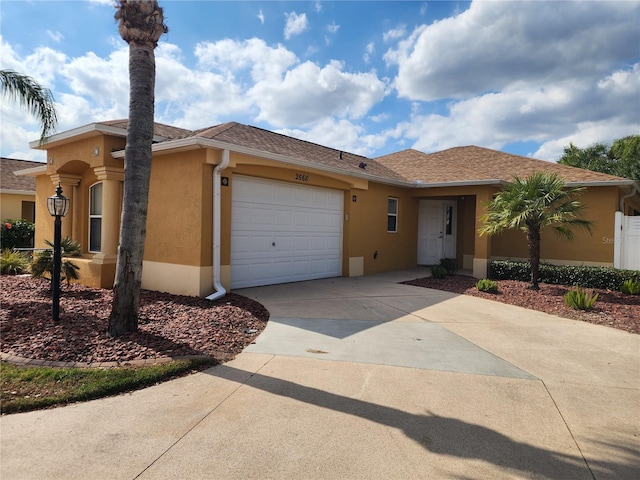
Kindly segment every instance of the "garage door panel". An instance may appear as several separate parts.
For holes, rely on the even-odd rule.
[[[294,215],[292,209],[283,210],[285,209],[278,209],[275,213],[275,225],[282,227],[290,227],[294,225]]]
[[[235,176],[233,180],[232,203],[231,260],[231,288],[237,288],[335,276],[340,276],[342,267],[342,241],[343,193],[335,190],[246,177]]]

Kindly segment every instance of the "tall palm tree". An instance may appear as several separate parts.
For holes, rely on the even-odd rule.
[[[163,11],[156,0],[118,0],[115,18],[119,23],[119,34],[129,45],[129,69],[130,85],[129,116],[125,154],[125,174],[122,219],[114,288],[114,298],[108,326],[108,335],[114,337],[137,330],[143,259],[152,153],[151,149],[154,129],[155,48],[159,39],[168,29],[164,23]]]
[[[34,115],[41,125],[41,130],[40,145],[44,144],[45,138],[54,132],[57,122],[57,112],[54,98],[50,90],[43,87],[32,78],[28,76],[18,73],[12,70],[0,70],[0,87],[3,95],[7,95],[9,98],[16,99]]]
[[[538,290],[541,236],[541,230],[547,227],[553,228],[557,234],[570,240],[575,237],[571,227],[579,227],[591,232],[591,222],[579,217],[584,206],[574,199],[584,191],[583,187],[566,187],[565,183],[556,173],[538,172],[522,179],[516,176],[513,182],[507,186],[487,204],[487,214],[480,219],[485,223],[479,230],[480,235],[494,235],[509,229],[519,229],[526,233],[529,247],[529,258],[531,266],[531,289]]]

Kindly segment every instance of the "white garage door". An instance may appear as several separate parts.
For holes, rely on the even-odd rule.
[[[231,288],[240,288],[340,276],[342,271],[342,240],[343,192],[329,189],[239,176],[234,176],[232,183],[231,282]]]

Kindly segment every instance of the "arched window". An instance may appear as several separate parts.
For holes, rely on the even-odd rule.
[[[89,251],[97,253],[101,251],[102,210],[102,183],[98,183],[90,187],[89,222]]]

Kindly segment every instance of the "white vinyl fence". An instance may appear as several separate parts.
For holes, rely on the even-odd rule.
[[[614,263],[614,267],[622,269],[640,270],[640,216],[625,216],[619,211],[615,213]]]

